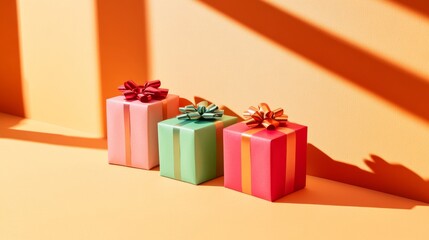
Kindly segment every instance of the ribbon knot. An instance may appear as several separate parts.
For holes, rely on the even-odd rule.
[[[161,80],[155,80],[149,81],[143,85],[138,85],[130,80],[123,83],[125,84],[118,87],[118,88],[122,93],[125,97],[126,100],[139,100],[142,102],[148,102],[154,99],[160,100],[165,98],[168,94],[168,89],[160,88],[161,84]]]
[[[224,111],[223,110],[219,110],[218,106],[214,104],[213,103],[209,105],[207,101],[200,101],[196,106],[194,105],[188,105],[184,107],[180,107],[179,110],[182,114],[178,115],[177,118],[181,120],[193,120],[204,119],[208,120],[215,119],[221,119],[223,115]]]
[[[249,117],[243,121],[247,126],[251,128],[261,125],[270,130],[277,128],[281,124],[285,124],[288,120],[288,116],[283,113],[283,108],[278,108],[272,111],[266,103],[260,103],[257,108],[253,106],[249,107],[249,109],[243,113],[244,117]]]

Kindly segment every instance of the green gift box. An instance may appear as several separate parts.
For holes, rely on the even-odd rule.
[[[167,177],[195,184],[199,184],[223,175],[223,128],[231,125],[237,122],[237,117],[223,115],[221,118],[214,120],[183,120],[174,118],[165,120],[158,123],[159,158],[160,164],[160,172],[161,176]]]

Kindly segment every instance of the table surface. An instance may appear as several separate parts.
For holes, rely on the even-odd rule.
[[[41,122],[0,114],[0,240],[27,239],[220,239],[419,239],[429,239],[429,204],[307,175],[307,187],[273,203],[231,190],[223,188],[223,177],[196,186],[159,176],[159,169],[149,171],[107,164],[106,140],[92,138],[87,134]]]

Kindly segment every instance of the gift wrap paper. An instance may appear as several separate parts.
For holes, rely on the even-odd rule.
[[[161,176],[167,177],[194,184],[198,184],[223,175],[223,128],[231,125],[237,122],[237,117],[225,116],[218,120],[180,120],[175,118],[163,121],[158,124],[160,168],[160,172]]]
[[[179,96],[170,94],[164,100],[153,100],[147,103],[140,102],[140,100],[126,101],[123,96],[114,97],[107,100],[107,127],[108,149],[108,160],[110,164],[114,164],[145,169],[150,169],[159,165],[158,144],[157,123],[165,119],[173,117],[178,114],[179,100]]]
[[[289,122],[286,127],[279,127],[274,130],[268,130],[264,128],[249,128],[245,123],[238,123],[229,127],[224,129],[224,183],[225,187],[271,201],[274,201],[281,197],[305,187],[306,181],[306,158],[307,136],[307,127]]]

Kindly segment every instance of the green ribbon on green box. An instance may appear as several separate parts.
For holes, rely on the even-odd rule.
[[[173,147],[174,167],[174,177],[177,179],[181,180],[181,176],[180,157],[180,128],[177,127],[183,126],[192,122],[188,121],[183,121],[183,122],[176,124],[174,128],[173,129]]]
[[[174,118],[163,121],[158,124],[160,167],[160,175],[195,184],[198,184],[203,182],[223,175],[223,128],[237,122],[237,117],[224,116],[220,119],[215,121],[202,121],[174,119]]]
[[[178,119],[185,120],[217,120],[221,119],[224,113],[224,111],[219,109],[217,105],[212,103],[210,104],[206,101],[200,101],[196,106],[194,105],[188,105],[184,107],[180,107],[179,110],[182,114],[177,116]]]

